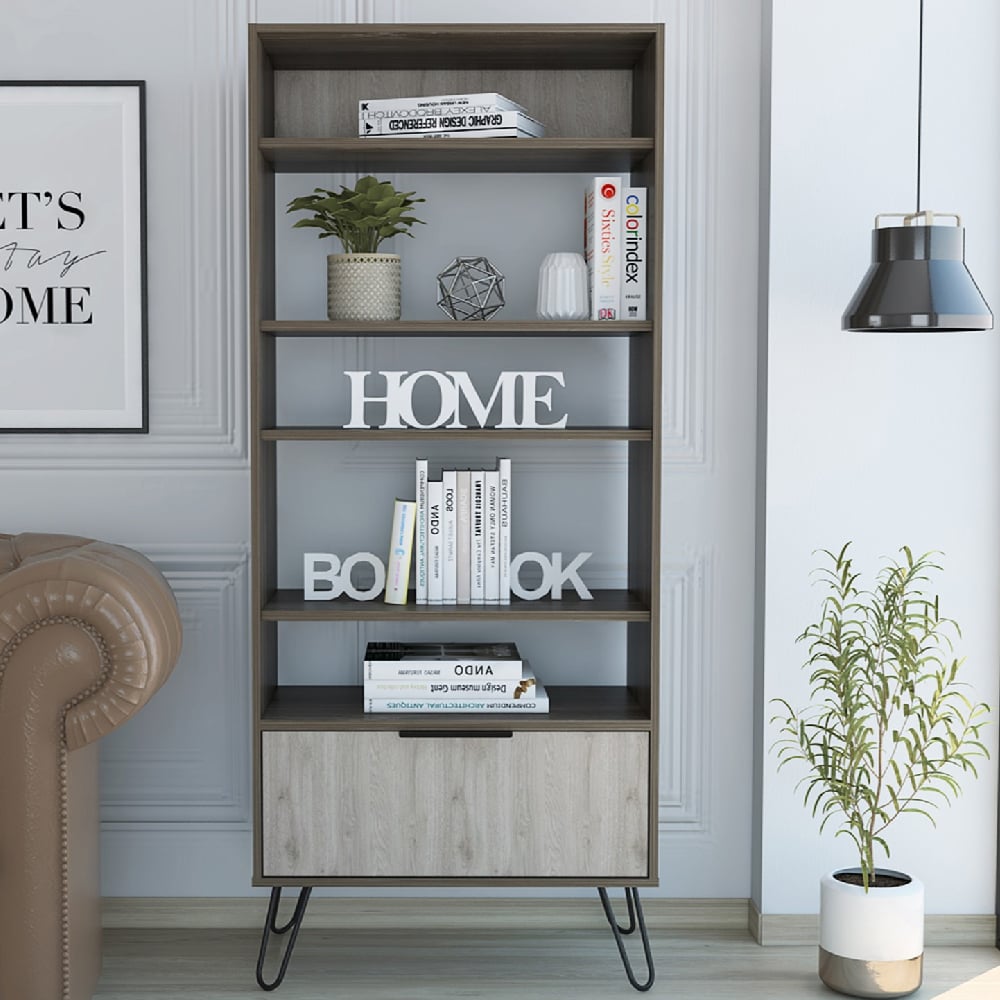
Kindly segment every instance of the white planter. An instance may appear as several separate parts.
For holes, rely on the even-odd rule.
[[[873,887],[866,893],[863,887],[841,882],[835,876],[841,872],[831,872],[821,879],[819,972],[823,982],[832,989],[848,995],[862,997],[894,997],[907,995],[920,987],[922,979],[924,912],[924,886],[918,880],[898,872],[877,869],[877,873],[911,879],[907,884],[895,887]],[[859,869],[840,870],[855,873]]]
[[[328,319],[333,320],[386,321],[400,319],[401,264],[399,254],[370,254],[336,254],[327,256],[328,286]]]

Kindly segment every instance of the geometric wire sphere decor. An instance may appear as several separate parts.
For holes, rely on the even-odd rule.
[[[505,305],[503,290],[504,275],[483,256],[470,257],[456,257],[437,277],[438,292],[437,305],[453,320],[487,320]]]

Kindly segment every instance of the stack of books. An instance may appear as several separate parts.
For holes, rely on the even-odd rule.
[[[621,176],[598,176],[586,185],[584,201],[584,256],[587,263],[591,303],[591,320],[645,320],[647,313],[646,288],[646,188],[627,186]]]
[[[498,93],[467,94],[359,100],[358,133],[361,137],[404,137],[471,138],[494,137],[520,138],[545,136],[545,128],[520,105]]]
[[[545,713],[549,711],[549,696],[513,643],[393,643],[374,642],[367,645],[364,663],[364,710],[368,713],[392,712]]]

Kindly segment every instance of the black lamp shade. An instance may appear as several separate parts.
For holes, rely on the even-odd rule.
[[[875,228],[872,233],[872,264],[842,317],[842,329],[854,331],[918,332],[987,330],[993,328],[993,316],[964,261],[964,228],[960,226],[912,225],[908,226]]]

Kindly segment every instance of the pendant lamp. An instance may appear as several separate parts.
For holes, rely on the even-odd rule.
[[[872,263],[842,317],[842,329],[860,332],[933,332],[988,330],[993,328],[993,316],[964,261],[965,237],[960,216],[926,211],[920,208],[924,11],[924,0],[920,0],[916,211],[912,213],[889,213],[876,216],[872,237]],[[902,219],[902,224],[881,226],[882,219]],[[941,218],[954,220],[954,224],[939,224]]]

